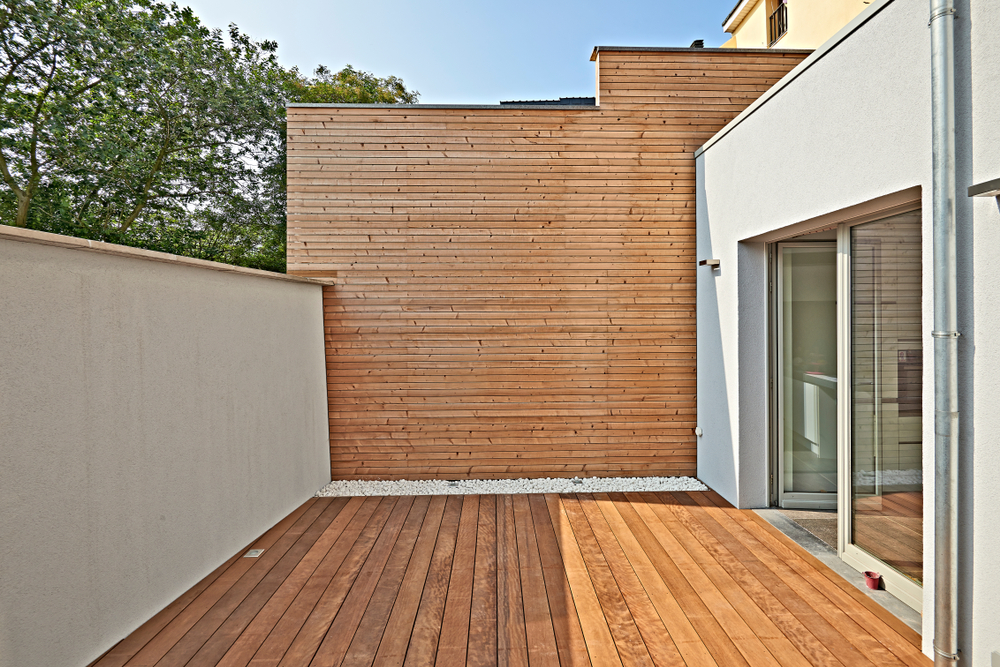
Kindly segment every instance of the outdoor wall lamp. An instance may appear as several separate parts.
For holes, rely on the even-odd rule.
[[[1000,179],[995,179],[968,187],[968,197],[996,197],[1000,196]]]
[[[699,266],[710,266],[713,270],[720,267],[720,259],[704,259],[699,261]]]

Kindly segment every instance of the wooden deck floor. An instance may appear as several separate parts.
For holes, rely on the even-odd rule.
[[[249,547],[266,549],[256,560],[238,554],[95,662],[100,667],[130,665],[415,665],[593,665],[844,666],[931,665],[918,649],[919,637],[751,512],[735,510],[713,492],[560,496],[460,496],[311,499]]]

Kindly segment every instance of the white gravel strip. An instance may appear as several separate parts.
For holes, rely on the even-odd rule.
[[[514,479],[494,480],[485,479],[452,481],[438,480],[360,481],[356,480],[334,481],[318,491],[315,497],[364,496],[456,495],[479,495],[562,493],[593,493],[679,491],[704,491],[709,488],[693,477],[600,477],[581,478]]]

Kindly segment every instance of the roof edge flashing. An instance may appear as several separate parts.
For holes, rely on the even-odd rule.
[[[788,54],[807,54],[812,53],[814,49],[791,49],[757,48],[685,47],[612,46],[596,46],[591,57],[592,61],[597,59],[599,52],[689,52],[694,55],[705,54],[724,54],[729,55],[747,53]]]
[[[736,5],[727,16],[722,25],[724,32],[729,33],[733,33],[759,2],[759,0],[739,0]]]
[[[478,110],[498,110],[525,109],[536,110],[540,109],[557,110],[593,110],[600,107],[596,105],[541,104],[415,104],[396,104],[374,103],[369,104],[349,103],[312,103],[286,102],[286,108],[328,108],[351,109],[410,109],[414,110],[431,109]]]

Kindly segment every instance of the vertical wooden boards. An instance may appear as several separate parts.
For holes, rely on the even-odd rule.
[[[803,58],[805,54],[671,51],[601,51],[599,62],[600,107],[586,108],[291,107],[288,111],[288,273],[331,279],[324,292],[332,471],[335,479],[491,478],[590,475],[686,475],[695,473],[695,177],[693,151]]]

